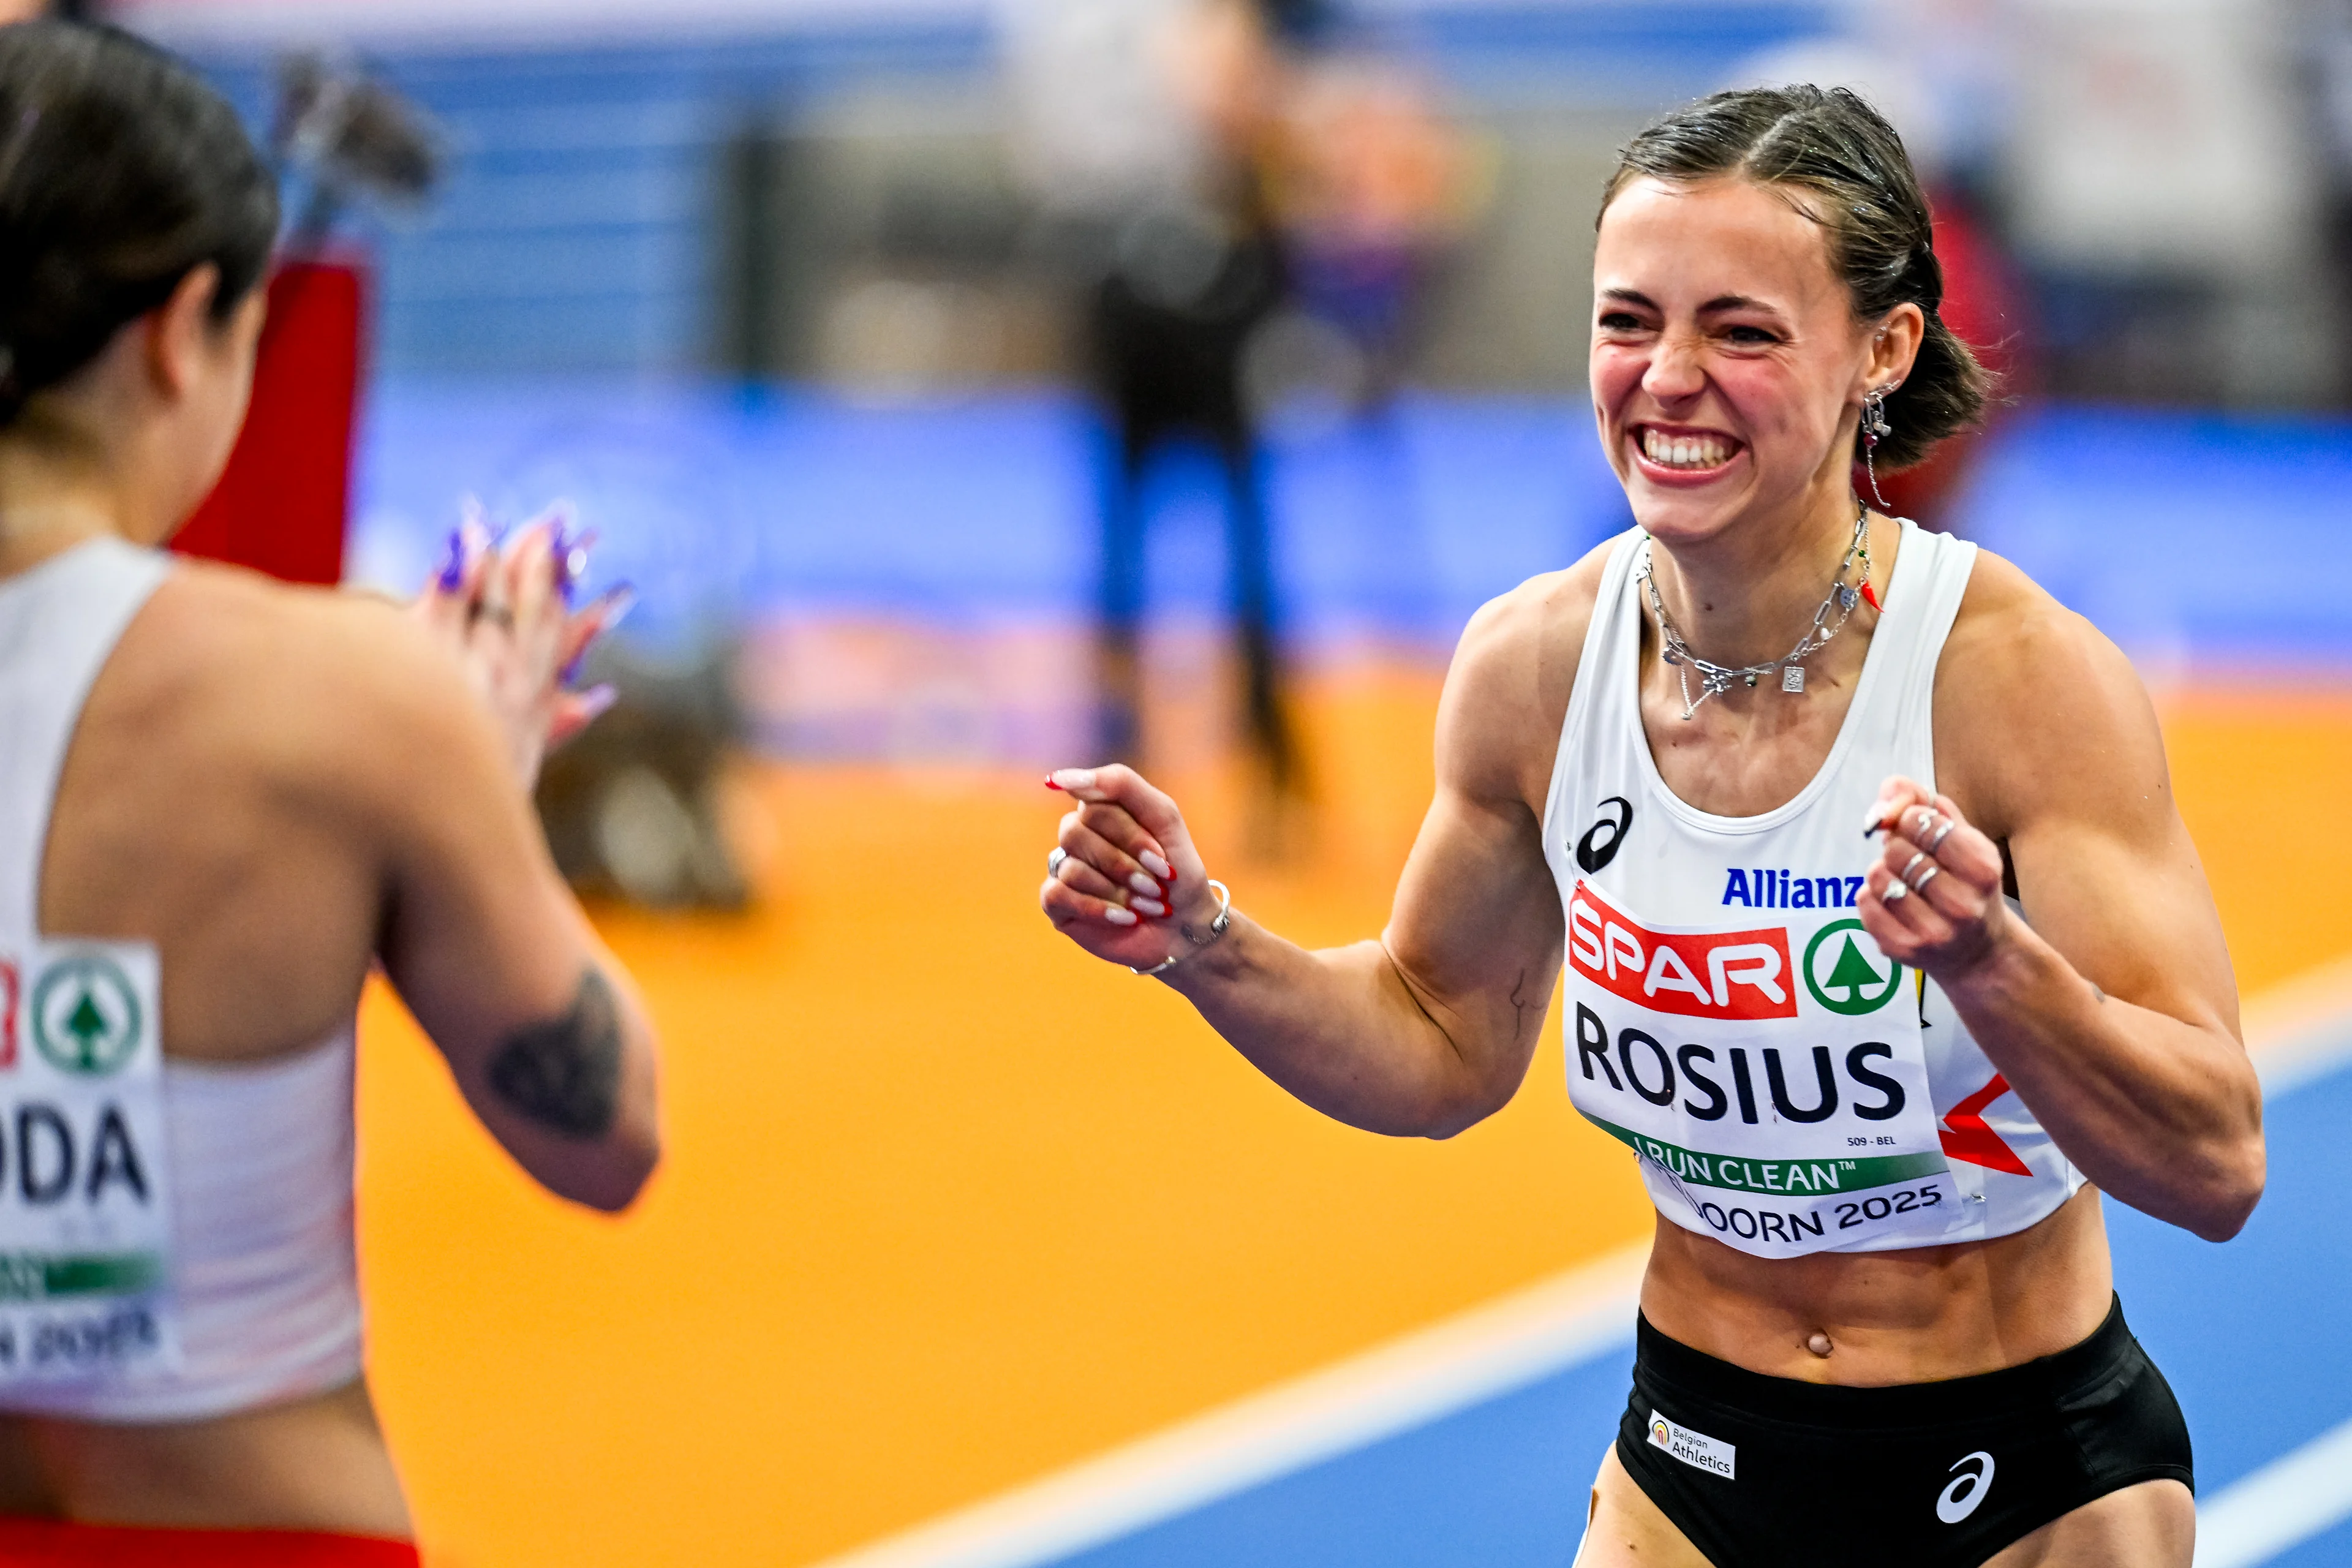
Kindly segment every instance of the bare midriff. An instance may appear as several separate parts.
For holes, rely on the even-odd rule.
[[[1948,1380],[1997,1371],[2063,1351],[2088,1338],[2102,1323],[2113,1300],[2112,1271],[2098,1194],[2087,1186],[2051,1215],[2025,1230],[1990,1241],[1866,1253],[1823,1252],[1791,1259],[1756,1258],[1661,1219],[1642,1293],[1642,1311],[1656,1331],[1695,1350],[1759,1373],[1820,1384],[1883,1386]]]
[[[121,1425],[0,1413],[0,1515],[62,1519],[92,1523],[178,1527],[299,1530],[407,1539],[411,1526],[403,1494],[363,1381],[328,1393],[210,1419],[174,1423]]]

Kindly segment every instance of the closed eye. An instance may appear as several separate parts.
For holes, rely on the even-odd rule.
[[[1619,310],[1603,312],[1599,319],[1598,324],[1601,329],[1615,331],[1640,331],[1642,324],[1639,319],[1630,312]]]
[[[1745,346],[1767,346],[1778,343],[1781,341],[1778,335],[1759,327],[1743,324],[1730,327],[1724,335],[1732,342]]]

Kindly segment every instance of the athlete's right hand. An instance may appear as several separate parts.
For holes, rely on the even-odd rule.
[[[500,546],[478,518],[470,513],[451,540],[449,558],[415,603],[414,612],[457,657],[505,736],[517,775],[527,790],[533,786],[543,755],[584,728],[614,700],[610,687],[572,691],[564,684],[594,638],[618,621],[631,600],[625,587],[602,595],[577,611],[571,609],[566,590],[583,546],[569,540],[561,515],[551,511],[517,531]]]
[[[1093,955],[1145,971],[1206,941],[1218,907],[1202,862],[1173,800],[1123,764],[1058,771],[1049,776],[1048,786],[1066,793],[1078,804],[1059,823],[1058,847],[1066,854],[1040,889],[1040,906],[1055,927]]]

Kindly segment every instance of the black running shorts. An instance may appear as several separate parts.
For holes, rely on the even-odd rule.
[[[2083,1504],[2137,1482],[2168,1478],[2193,1487],[2189,1433],[2168,1384],[2126,1328],[2118,1300],[2096,1332],[2071,1349],[2014,1368],[1945,1382],[1874,1388],[1832,1386],[1760,1375],[1699,1352],[1640,1322],[1633,1394],[1617,1438],[1616,1454],[1633,1479],[1716,1568],[1976,1568],[2006,1546]]]

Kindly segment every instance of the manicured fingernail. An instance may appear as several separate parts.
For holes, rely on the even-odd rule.
[[[464,543],[459,531],[455,529],[449,531],[441,563],[436,573],[436,586],[443,593],[455,592],[462,584],[465,562]]]
[[[1109,923],[1121,926],[1130,926],[1138,923],[1138,915],[1123,906],[1110,905],[1104,910],[1103,918]]]
[[[1885,804],[1883,800],[1873,805],[1865,823],[1864,833],[1865,838],[1874,836],[1885,826]]]
[[[586,718],[592,720],[611,709],[617,700],[617,690],[612,684],[601,684],[580,694]]]
[[[1173,881],[1173,872],[1169,863],[1158,854],[1148,849],[1139,853],[1137,858],[1140,863],[1152,876],[1163,883]]]
[[[1135,892],[1148,898],[1157,898],[1161,895],[1160,885],[1144,873],[1139,872],[1130,875],[1128,879],[1130,887]]]
[[[1058,770],[1052,774],[1050,782],[1065,792],[1094,787],[1096,781],[1096,771],[1091,769],[1070,768]]]
[[[1053,775],[1049,774],[1044,780],[1045,787],[1054,791],[1062,791],[1063,787]]]
[[[607,606],[603,615],[601,630],[608,635],[625,619],[638,602],[638,596],[632,584],[625,582],[608,590],[603,597]]]
[[[1153,918],[1164,918],[1168,911],[1166,905],[1155,899],[1137,895],[1129,907],[1143,915]]]

